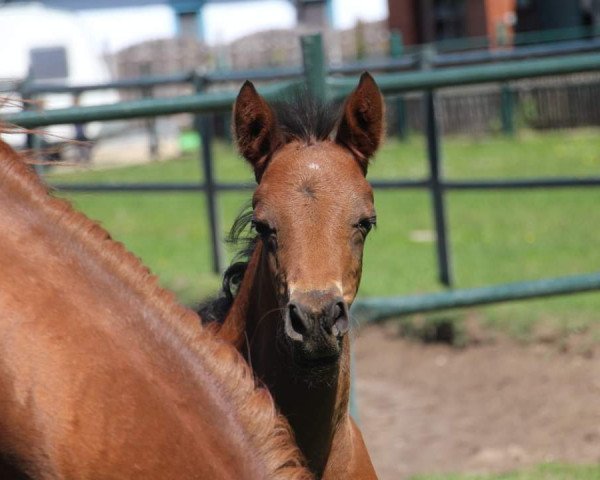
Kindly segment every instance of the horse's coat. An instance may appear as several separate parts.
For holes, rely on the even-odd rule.
[[[161,289],[145,267],[102,229],[63,201],[50,196],[40,181],[7,145],[0,141],[0,478],[71,479],[307,479],[312,477],[303,467],[297,447],[293,444],[287,424],[276,413],[268,392],[255,388],[251,372],[236,351],[197,325],[196,314],[178,305],[171,294]]]
[[[277,404],[290,422],[311,469],[319,476],[333,480],[343,478],[370,479],[376,476],[360,432],[348,413],[349,387],[349,308],[356,294],[361,277],[363,245],[367,234],[376,221],[372,190],[365,178],[369,160],[379,146],[384,128],[382,96],[372,77],[364,73],[357,88],[345,102],[341,116],[333,109],[310,102],[277,115],[248,81],[241,89],[234,110],[234,125],[239,151],[253,167],[258,186],[253,197],[251,219],[257,234],[248,251],[247,263],[235,263],[226,274],[224,296],[199,310],[205,321],[218,320],[220,335],[243,351],[258,376],[269,388]],[[231,283],[238,283],[235,295],[229,289]]]

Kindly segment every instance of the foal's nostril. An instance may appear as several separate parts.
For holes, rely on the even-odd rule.
[[[310,327],[310,321],[306,314],[296,305],[293,303],[288,304],[288,311],[291,327],[295,332],[301,335],[306,335]]]
[[[347,333],[349,326],[348,311],[346,303],[342,301],[335,303],[333,308],[332,323],[331,333],[336,336],[340,337]]]
[[[336,321],[342,316],[343,316],[343,306],[340,301],[333,306],[332,315],[334,325]]]

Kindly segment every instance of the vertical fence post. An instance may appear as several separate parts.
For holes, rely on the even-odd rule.
[[[399,139],[405,140],[407,136],[407,127],[406,104],[404,95],[399,95],[393,100],[395,109],[396,119],[396,133]],[[404,50],[402,36],[400,31],[392,31],[390,35],[390,56],[393,58],[398,58],[402,56]]]
[[[430,173],[429,186],[431,194],[436,234],[436,244],[438,264],[438,277],[440,282],[447,287],[452,286],[452,274],[450,264],[449,237],[447,227],[442,179],[442,172],[439,130],[436,115],[436,96],[434,90],[430,89],[424,93],[425,107],[425,120],[429,169]],[[422,51],[421,69],[431,69],[432,58],[435,53],[431,47],[427,47]]]
[[[34,99],[34,95],[31,91],[30,87],[34,80],[32,68],[30,68],[26,77],[19,87],[19,93],[21,97],[23,111],[25,111],[33,109],[35,105],[33,101]],[[42,145],[40,136],[32,133],[26,133],[26,142],[25,147],[30,151],[33,158],[40,160],[41,151]],[[43,173],[45,167],[36,162],[34,165],[34,170],[39,174]]]
[[[145,124],[148,137],[148,142],[149,153],[151,160],[157,160],[159,152],[159,143],[156,125],[156,118],[150,117],[145,119]],[[151,73],[151,64],[148,61],[140,66],[140,74],[143,76],[149,76]],[[153,98],[153,90],[151,86],[141,88],[142,98]]]
[[[308,92],[317,100],[321,101],[325,100],[327,96],[326,83],[326,73],[325,58],[321,34],[314,34],[301,37],[301,45],[303,58],[304,72]]]
[[[514,117],[514,93],[508,83],[503,83],[501,87],[501,116],[502,130],[503,134],[512,136],[515,132]]]
[[[360,419],[359,412],[356,395],[355,385],[355,381],[356,377],[354,373],[355,371],[355,360],[354,349],[350,353],[350,386],[349,407],[349,411],[352,418],[358,426],[360,423]]]
[[[214,177],[212,150],[213,124],[212,126],[213,114],[199,114],[194,116],[194,126],[200,140],[200,160],[204,176],[205,196],[207,210],[209,221],[209,232],[211,240],[212,256],[212,266],[214,274],[223,272],[223,263],[222,246],[220,240],[220,228],[217,207],[216,189]],[[196,93],[202,92],[205,88],[205,79],[199,75],[195,74],[193,81]]]

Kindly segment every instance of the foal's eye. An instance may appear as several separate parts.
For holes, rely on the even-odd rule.
[[[365,234],[369,233],[370,230],[375,226],[376,226],[376,217],[368,217],[370,218],[365,218],[360,220],[355,226],[357,228],[363,232]]]
[[[256,220],[252,220],[252,226],[255,231],[262,237],[267,237],[275,233],[275,229],[273,228],[269,225],[267,223]]]

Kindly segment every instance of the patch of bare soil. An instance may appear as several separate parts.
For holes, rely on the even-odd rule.
[[[600,462],[600,351],[569,349],[555,343],[543,342],[526,345],[502,338],[461,349],[443,344],[425,344],[399,337],[396,330],[383,326],[369,326],[360,331],[354,341],[356,388],[361,428],[380,479],[394,480],[408,478],[413,474],[462,472],[477,473],[502,472],[550,461],[591,464]]]

